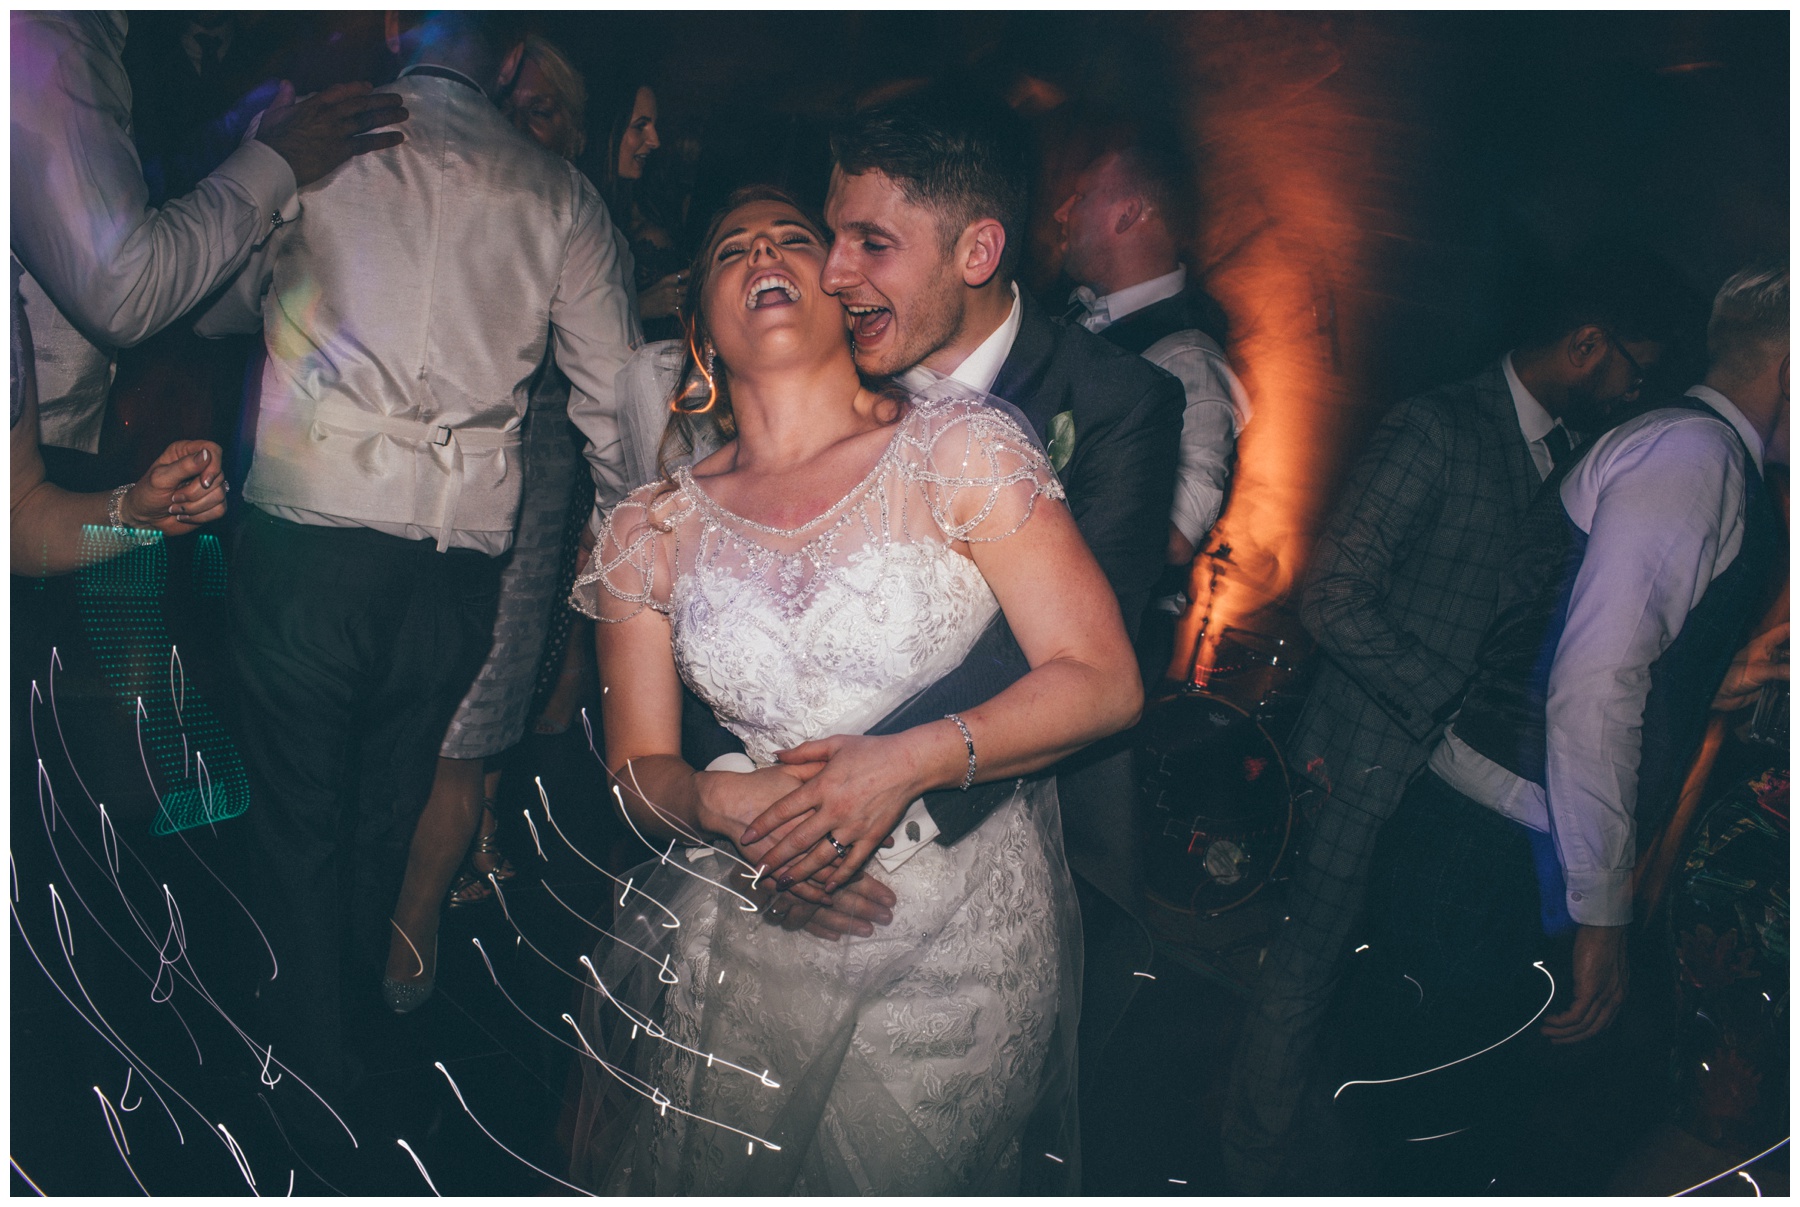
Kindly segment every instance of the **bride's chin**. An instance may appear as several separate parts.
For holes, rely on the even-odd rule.
[[[729,358],[741,367],[774,368],[785,362],[804,363],[816,358],[820,352],[829,352],[840,346],[848,350],[847,339],[835,329],[828,331],[813,330],[798,322],[772,326],[752,333],[736,356]]]

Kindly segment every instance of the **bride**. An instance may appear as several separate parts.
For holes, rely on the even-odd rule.
[[[842,307],[819,286],[827,246],[822,227],[776,189],[739,192],[712,225],[692,290],[694,364],[728,443],[711,455],[629,495],[610,515],[574,602],[598,620],[606,762],[627,818],[660,855],[626,880],[609,934],[587,966],[587,992],[577,1029],[585,1076],[572,1168],[593,1189],[619,1193],[1015,1193],[1031,1166],[1076,1156],[1039,1151],[1044,1133],[1070,1145],[1081,943],[1052,780],[1021,778],[1136,720],[1142,695],[1112,590],[1080,537],[1042,450],[1004,404],[953,391],[909,401],[862,385],[851,357]],[[905,802],[928,790],[1016,778],[1012,799],[954,847],[928,843],[880,870],[879,930],[861,924],[840,943],[781,925],[768,912],[764,855],[811,820],[807,812],[760,836],[751,824],[823,765],[794,761],[796,746],[864,731],[957,666],[998,610],[1003,612],[1033,670],[981,707],[891,736],[841,738],[821,749],[882,770],[870,796]],[[744,744],[755,770],[695,770],[680,756],[683,681]],[[824,888],[868,892],[864,862],[880,852],[900,814],[873,809],[874,817],[821,837]]]

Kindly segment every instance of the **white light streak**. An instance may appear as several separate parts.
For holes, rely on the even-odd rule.
[[[543,850],[539,834],[530,813],[529,809],[525,809],[522,814],[527,823],[537,854],[542,861],[549,862]]]
[[[1391,1084],[1427,1075],[1473,1059],[1503,1045],[1532,1027],[1549,1007],[1555,996],[1555,984],[1553,976],[1545,967],[1542,961],[1536,961],[1532,965],[1545,975],[1550,982],[1550,993],[1536,1014],[1516,1031],[1496,1043],[1469,1055],[1423,1071],[1392,1078],[1346,1081],[1333,1095],[1334,1101],[1346,1089],[1354,1085],[1370,1085]]]
[[[1359,954],[1364,951],[1369,950],[1370,945],[1365,943],[1356,948],[1353,954]]]
[[[1453,1131],[1425,1137],[1409,1138],[1407,1142],[1417,1143],[1431,1141],[1456,1135],[1469,1130],[1468,1126]]]
[[[459,1103],[475,1124],[491,1140],[504,1151],[539,1174],[588,1197],[596,1197],[591,1192],[555,1176],[523,1158],[500,1141],[485,1126],[470,1108],[457,1085],[442,1062],[434,1062],[434,1066],[444,1075]]]
[[[394,919],[390,918],[390,924],[406,943],[413,953],[417,966],[416,976],[423,977],[425,969],[421,953],[405,931]]]
[[[760,1080],[767,1088],[778,1089],[780,1085],[771,1079],[767,1068],[759,1073],[720,1056],[691,1047],[671,1038],[646,1015],[632,1009],[611,994],[587,955],[582,955],[580,961],[592,977],[592,981],[606,999],[637,1027],[641,1027],[645,1034],[708,1061],[710,1067],[713,1062]]]
[[[659,853],[661,863],[729,894],[740,901],[739,911],[757,913],[760,908],[753,900],[722,883],[711,879],[693,870],[685,859],[679,861],[670,859],[679,840],[671,839],[667,848]],[[621,813],[636,836],[651,850],[656,850],[635,823],[624,804],[621,787],[615,782],[611,790],[619,804]],[[634,791],[644,803],[678,830],[684,828],[641,794],[634,785]],[[718,849],[695,838],[695,844],[715,853],[725,854]],[[749,863],[735,857],[730,857],[747,869]],[[629,769],[635,782],[635,769]]]
[[[12,1167],[25,1182],[41,1197],[49,1197],[23,1169],[14,1158],[9,1157]]]
[[[435,1197],[443,1197],[436,1187],[433,1181],[418,1155],[404,1138],[397,1138],[396,1143],[406,1151],[431,1190]]]
[[[92,1087],[102,1106],[103,1114],[109,1133],[122,1160],[134,1181],[148,1198],[150,1194],[136,1173],[129,1159],[130,1148],[123,1125],[112,1105],[97,1086]]]
[[[1789,1143],[1789,1138],[1784,1138],[1761,1153],[1693,1186],[1681,1191],[1670,1197],[1682,1197],[1722,1179],[1737,1173],[1745,1169]]]
[[[254,1194],[260,1197],[251,1168],[242,1149],[222,1122],[214,1125],[216,1129],[223,1137],[241,1172]]]
[[[1754,1197],[1764,1197],[1761,1191],[1759,1184],[1751,1176],[1748,1172],[1740,1170],[1737,1175],[1747,1181],[1753,1189],[1754,1193]]]
[[[170,666],[169,673],[170,681],[171,701],[174,709],[177,727],[185,727],[181,714],[185,701],[185,674],[176,646],[172,644],[170,652]]]
[[[13,920],[32,957],[70,1007],[138,1072],[161,1083],[203,1122],[206,1117],[163,1077],[139,1059],[96,1007],[75,967],[73,957],[73,934],[67,913],[54,884],[50,885],[53,924],[60,946],[66,937],[69,945],[63,953],[73,979],[93,1015],[92,1019],[53,977],[32,944],[15,907]],[[92,797],[74,761],[61,726],[55,691],[55,672],[61,668],[60,655],[52,649],[48,701],[34,680],[31,686],[30,728],[38,765],[40,814],[56,865],[69,877],[69,871],[55,838],[58,815],[70,821],[59,806],[44,763],[37,725],[37,704],[47,703],[64,760],[98,816],[104,816],[104,807]],[[171,934],[180,940],[179,965],[164,961],[174,975],[180,977],[260,1059],[264,1051],[220,1007],[194,972],[186,954],[184,932],[177,905],[166,886],[160,886],[165,896],[165,907],[171,915]],[[90,862],[106,875],[136,929],[147,944],[157,944],[143,917],[129,897],[112,863],[116,856],[110,856],[108,862],[99,861],[71,825],[66,831]],[[186,835],[178,832],[176,837],[203,868],[230,895],[262,939],[271,961],[271,978],[278,974],[274,953],[260,924],[236,895],[193,848]],[[153,987],[160,978],[161,965],[156,979],[136,961],[104,925],[79,891],[74,894],[100,931],[120,953]],[[353,1146],[359,1146],[355,1136],[333,1107],[297,1074],[294,1080],[318,1101],[343,1127]],[[179,1142],[185,1144],[185,1136],[168,1102],[154,1083],[149,1087],[169,1117]],[[112,830],[116,850],[127,852],[148,878],[151,873],[148,864]],[[203,1063],[204,1057],[182,1012],[171,1004],[170,1008],[195,1046],[196,1058]],[[293,1072],[280,1062],[272,1062],[288,1073]],[[111,829],[110,817],[103,821],[104,828]],[[142,757],[141,732],[138,740]],[[161,951],[166,955],[166,942]]]
[[[1153,981],[1157,979],[1154,975],[1143,971],[1135,971],[1131,974],[1135,977],[1147,979]]]
[[[263,1049],[264,1054],[261,1064],[260,1082],[270,1088],[274,1088],[281,1078],[282,1074],[277,1073],[273,1078],[270,1077],[269,1068],[272,1058],[272,1043]]]
[[[1064,1163],[1064,1159],[1046,1151],[1045,1157],[1059,1164]]]
[[[566,837],[555,820],[540,779],[537,783],[547,820],[567,847],[584,862],[617,884],[625,885],[629,882],[620,879],[588,857]],[[663,924],[666,929],[677,929],[681,925],[680,918],[659,901],[638,889],[639,894],[657,907],[672,920]]]

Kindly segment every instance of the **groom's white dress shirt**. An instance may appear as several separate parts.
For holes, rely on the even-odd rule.
[[[393,86],[410,113],[402,145],[354,158],[300,193],[302,215],[280,229],[201,325],[203,335],[261,328],[268,349],[253,461],[243,498],[273,514],[299,523],[364,528],[497,555],[510,547],[520,494],[519,434],[533,378],[549,349],[571,385],[568,413],[587,439],[586,457],[601,496],[617,497],[626,487],[614,395],[614,379],[637,342],[609,214],[582,173],[516,132],[474,82],[434,67],[409,69]]]

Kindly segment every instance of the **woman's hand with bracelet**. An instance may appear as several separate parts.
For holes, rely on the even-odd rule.
[[[183,440],[172,443],[142,477],[128,489],[118,503],[118,519],[128,528],[158,530],[166,536],[181,535],[225,515],[228,485],[222,472],[222,450],[212,441]]]
[[[759,815],[744,833],[742,843],[752,844],[797,818],[800,823],[768,853],[767,861],[782,884],[817,878],[831,892],[853,877],[888,838],[913,800],[931,789],[962,784],[968,761],[962,733],[946,719],[881,737],[841,735],[810,742],[777,754],[783,765],[808,781]]]

